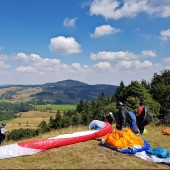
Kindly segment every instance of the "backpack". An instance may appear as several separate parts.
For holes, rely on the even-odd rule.
[[[152,119],[151,110],[149,106],[145,106],[145,119],[146,119],[148,123],[152,121]]]

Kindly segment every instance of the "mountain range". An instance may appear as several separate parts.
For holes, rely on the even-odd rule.
[[[0,99],[5,101],[16,102],[29,102],[32,104],[77,104],[82,99],[88,101],[98,98],[101,94],[103,92],[105,96],[109,96],[110,97],[114,95],[118,86],[112,85],[103,84],[89,85],[89,84],[74,80],[62,80],[64,81],[60,81],[52,83],[47,83],[40,85],[10,85],[0,86]]]

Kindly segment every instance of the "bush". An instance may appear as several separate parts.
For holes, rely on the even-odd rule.
[[[33,137],[39,135],[39,133],[38,129],[34,130],[35,129],[26,128],[28,129],[19,128],[21,129],[16,129],[11,131],[7,136],[7,140],[20,140],[21,139]]]

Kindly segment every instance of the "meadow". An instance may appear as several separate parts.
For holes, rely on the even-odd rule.
[[[76,109],[76,106],[78,105],[67,105],[69,104],[65,105],[61,104],[60,106],[60,104],[54,105],[49,104],[45,105],[33,105],[39,110],[46,110],[59,111],[57,110],[64,111],[72,110]]]
[[[36,129],[41,121],[46,121],[48,123],[51,116],[54,118],[58,110],[61,111],[63,111],[72,110],[76,108],[76,105],[52,105],[48,104],[50,105],[35,105],[35,106],[38,111],[35,111],[21,112],[19,117],[16,118],[11,120],[7,121],[7,125],[6,127],[9,131],[14,129],[25,128],[29,128]]]
[[[29,128],[36,129],[41,121],[45,120],[48,124],[50,117],[50,116],[55,117],[56,113],[57,112],[51,112],[35,111],[29,111],[27,112],[21,112],[19,117],[16,118],[9,121],[7,121],[6,129],[8,129],[10,131],[14,129],[25,128]]]
[[[99,138],[71,145],[55,148],[42,152],[29,156],[25,156],[0,160],[1,165],[1,169],[169,169],[169,166],[164,164],[152,163],[148,161],[143,160],[139,158],[134,155],[124,154],[120,153],[105,147],[100,146],[99,144],[102,137]],[[170,150],[170,136],[164,135],[162,134],[162,130],[166,128],[166,127],[161,126],[147,125],[148,134],[139,136],[143,139],[147,140],[151,146],[151,148],[160,147],[166,148],[166,149]],[[88,130],[88,126],[78,126],[70,127],[61,129],[48,132],[49,133],[42,134],[34,138],[22,140],[24,141],[28,141],[40,139],[45,139],[56,136],[62,134],[71,133],[81,131]],[[6,141],[5,145],[6,144],[17,143],[12,141]],[[113,124],[113,129],[115,128],[115,124]]]

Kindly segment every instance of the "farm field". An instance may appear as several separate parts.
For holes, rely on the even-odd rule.
[[[39,110],[46,110],[59,111],[57,110],[63,111],[72,110],[76,109],[76,105],[58,105],[60,104],[56,105],[46,104],[48,105],[33,105]]]
[[[37,128],[39,123],[44,120],[45,121],[48,123],[50,118],[50,116],[55,117],[57,111],[64,111],[71,110],[76,108],[76,105],[35,105],[35,107],[40,111],[32,111],[19,113],[22,115],[20,117],[13,119],[7,122],[7,124],[6,128],[9,130],[23,128],[31,128],[35,129]]]
[[[35,129],[37,128],[39,123],[44,120],[45,121],[48,123],[50,118],[50,116],[55,117],[56,113],[54,112],[50,112],[34,111],[31,111],[27,112],[22,112],[20,117],[13,119],[7,122],[6,129],[10,130],[9,131],[14,129],[25,128],[31,128]]]

